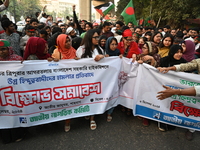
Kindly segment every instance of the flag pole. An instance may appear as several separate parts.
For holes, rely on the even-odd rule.
[[[158,27],[160,23],[161,17],[160,15],[156,28],[158,28]]]
[[[152,9],[152,0],[151,0],[150,5],[150,17],[151,19]]]

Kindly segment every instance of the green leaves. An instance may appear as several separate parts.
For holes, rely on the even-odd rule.
[[[21,1],[14,0],[10,1],[10,2],[9,6],[7,10],[8,11],[12,14],[11,15],[15,16],[16,20],[19,21],[21,16],[25,16],[23,17],[30,16],[35,17],[35,13],[38,11],[40,12],[42,7],[39,4],[39,0],[25,0]]]
[[[135,11],[136,19],[138,20],[143,17],[144,18],[150,16],[150,10],[152,6],[152,11],[151,18],[155,20],[157,22],[160,16],[162,18],[161,21],[161,23],[165,24],[169,24],[174,27],[177,27],[183,25],[183,21],[189,18],[195,18],[199,16],[200,12],[200,0],[191,0],[193,1],[187,0],[164,0],[166,1],[160,0],[133,0]],[[129,2],[126,0],[121,0],[118,2],[117,11],[117,17],[119,17],[119,15],[123,10],[127,4]]]

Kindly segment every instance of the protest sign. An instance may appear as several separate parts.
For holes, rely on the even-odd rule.
[[[48,123],[66,119],[103,113],[110,108],[118,104],[117,99],[119,94],[118,91],[118,75],[120,70],[121,60],[120,58],[106,58],[96,63],[92,58],[90,59],[72,60],[62,60],[58,62],[38,61],[40,60],[28,61],[24,61],[21,65],[21,62],[0,62],[0,79],[1,83],[0,88],[0,92],[1,96],[0,101],[0,121],[0,128],[25,127]]]

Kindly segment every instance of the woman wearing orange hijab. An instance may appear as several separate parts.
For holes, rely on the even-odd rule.
[[[52,55],[52,58],[60,60],[61,59],[72,59],[76,58],[76,51],[71,45],[71,41],[69,37],[65,34],[60,34],[57,38],[57,49],[55,49]],[[64,129],[66,133],[67,132],[70,130],[70,119],[66,119],[68,120],[65,120],[65,125]]]
[[[71,45],[71,41],[69,37],[65,34],[60,34],[57,38],[57,49],[55,49],[52,55],[52,58],[55,58],[60,60],[61,59],[72,59],[76,58],[76,51]]]

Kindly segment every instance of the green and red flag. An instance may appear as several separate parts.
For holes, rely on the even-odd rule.
[[[107,14],[109,14],[107,13],[115,7],[115,5],[111,2],[107,2],[109,3],[102,4],[95,7],[94,7],[98,13],[102,16],[105,16]]]
[[[124,20],[126,23],[127,25],[130,21],[131,22],[135,25],[137,25],[137,21],[135,15],[134,6],[132,0],[130,0],[130,1],[121,14],[122,17],[123,15]]]
[[[142,17],[139,21],[138,25],[141,25],[142,26],[144,22],[144,19]]]
[[[150,26],[151,24],[151,18],[149,17],[147,17],[144,22],[144,26]]]

